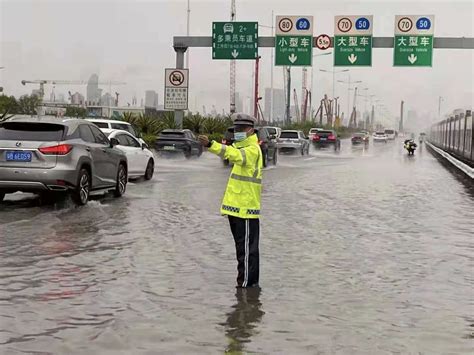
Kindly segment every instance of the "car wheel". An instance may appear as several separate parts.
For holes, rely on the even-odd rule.
[[[117,197],[121,197],[125,193],[128,179],[127,172],[125,165],[122,163],[120,163],[117,174],[117,178],[116,185],[114,192],[114,196]]]
[[[149,159],[146,169],[145,174],[144,176],[145,180],[151,180],[153,176],[154,172],[154,163],[153,159]]]
[[[202,155],[203,151],[202,145],[201,147],[199,147],[198,151],[198,155],[196,156],[200,157]]]
[[[5,196],[5,193],[0,191],[0,202],[2,202]]]
[[[90,176],[89,172],[84,168],[80,170],[76,186],[72,194],[74,202],[78,205],[86,205],[88,201],[90,192],[91,185]]]
[[[184,151],[184,155],[186,159],[191,159],[192,155],[192,154],[191,150],[187,151]]]
[[[276,148],[273,155],[273,164],[276,165],[277,165],[278,157],[278,152]]]

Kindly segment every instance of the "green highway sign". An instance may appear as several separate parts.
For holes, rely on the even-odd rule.
[[[313,16],[277,16],[276,21],[275,54],[275,66],[312,66],[313,35]]]
[[[335,23],[334,48],[334,66],[372,66],[372,44],[373,22],[373,16],[335,16]]]
[[[394,56],[394,66],[423,66],[432,67],[433,49],[434,23],[434,16],[396,16],[395,21]]]
[[[312,66],[312,36],[280,36],[276,35],[276,42],[275,65],[280,66]]]
[[[213,22],[212,29],[212,59],[225,59],[229,60],[236,59],[250,59],[255,60],[258,56],[258,22]]]

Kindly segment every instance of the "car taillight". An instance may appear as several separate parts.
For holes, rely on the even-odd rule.
[[[333,135],[329,135],[328,138],[330,140],[335,140],[336,137]]]
[[[314,135],[313,138],[314,140],[318,140],[321,138],[317,135]]]
[[[49,155],[65,155],[69,153],[73,148],[73,146],[66,144],[63,144],[54,146],[47,147],[43,147],[38,149],[42,154]]]

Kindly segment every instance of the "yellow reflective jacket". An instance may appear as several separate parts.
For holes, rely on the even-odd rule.
[[[228,182],[221,208],[221,214],[228,215],[246,219],[257,219],[260,215],[262,172],[263,165],[262,158],[262,154],[256,134],[254,134],[242,141],[234,143],[232,146],[223,145],[214,141],[210,147],[209,152],[219,155],[222,159],[227,159],[234,165]]]

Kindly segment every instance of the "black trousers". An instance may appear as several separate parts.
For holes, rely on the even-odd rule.
[[[240,287],[250,287],[258,285],[259,279],[259,219],[246,219],[230,216],[229,218],[230,227],[234,238],[236,250],[236,256],[238,263],[238,268],[237,285]]]

